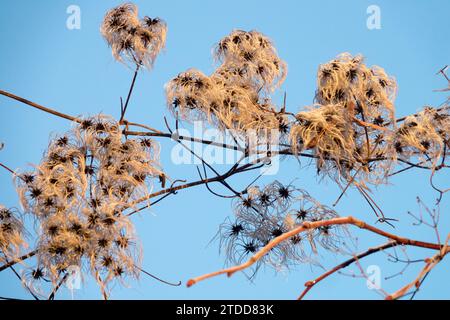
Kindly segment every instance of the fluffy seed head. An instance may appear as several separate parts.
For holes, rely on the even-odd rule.
[[[83,119],[68,133],[51,141],[42,161],[33,171],[18,176],[16,182],[22,204],[40,223],[37,258],[39,266],[45,269],[51,281],[56,283],[61,275],[71,266],[77,266],[90,270],[104,291],[110,281],[127,276],[138,277],[137,267],[141,260],[140,248],[131,221],[123,212],[133,206],[134,201],[147,194],[149,186],[154,178],[158,178],[162,173],[158,165],[158,155],[157,144],[150,140],[128,139],[123,138],[118,122],[109,117],[101,115]]]
[[[130,3],[125,3],[107,12],[100,29],[101,33],[111,48],[114,58],[121,62],[131,62],[132,64],[141,65],[150,68],[152,67],[157,56],[165,44],[167,28],[165,22],[158,18],[151,18],[146,15],[143,19],[139,19],[137,6]]]
[[[273,46],[268,38],[255,31],[235,31],[219,42],[215,52],[216,58],[223,63],[209,76],[195,69],[191,69],[179,74],[166,85],[166,96],[169,109],[173,112],[177,112],[183,118],[190,121],[199,120],[206,120],[221,129],[233,129],[241,133],[247,130],[254,130],[259,133],[264,130],[280,129],[280,123],[284,121],[277,113],[275,107],[264,93],[270,92],[282,83],[286,74],[286,67],[284,62],[279,59]]]
[[[369,68],[365,65],[361,56],[353,56],[346,53],[340,55],[335,59],[319,67],[318,76],[318,86],[315,107],[298,113],[296,122],[290,132],[290,139],[294,152],[298,152],[304,149],[311,149],[318,156],[317,167],[320,172],[331,175],[334,179],[348,181],[353,178],[362,183],[368,182],[374,184],[386,183],[389,172],[393,165],[394,160],[371,162],[371,159],[383,157],[387,159],[393,159],[392,149],[386,144],[387,136],[396,128],[394,103],[396,88],[395,80],[387,75],[380,67],[374,66]]]

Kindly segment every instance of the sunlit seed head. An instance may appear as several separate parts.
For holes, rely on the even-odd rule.
[[[119,6],[108,11],[104,18],[100,29],[101,33],[111,48],[114,58],[121,62],[129,62],[136,65],[151,68],[159,52],[164,48],[166,39],[167,27],[164,21],[158,18],[151,18],[146,16],[141,20],[139,19],[137,6],[133,4],[127,3]]]

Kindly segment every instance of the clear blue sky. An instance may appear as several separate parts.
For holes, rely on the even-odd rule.
[[[431,92],[446,85],[442,78],[434,74],[443,66],[450,63],[449,23],[450,1],[281,1],[232,0],[224,2],[200,1],[136,1],[141,15],[159,16],[168,23],[167,49],[159,57],[152,71],[139,74],[127,118],[164,129],[163,115],[167,115],[163,85],[179,72],[194,67],[209,73],[214,67],[211,52],[214,43],[234,29],[257,29],[272,38],[280,55],[289,65],[288,79],[273,100],[281,104],[281,92],[287,92],[289,110],[295,112],[313,101],[317,66],[343,52],[366,55],[368,65],[380,65],[398,80],[399,91],[396,103],[398,116],[413,113],[426,104],[437,105],[445,99],[444,94]],[[105,12],[120,1],[2,1],[0,13],[0,88],[69,114],[92,115],[100,112],[119,116],[119,96],[126,96],[132,72],[114,60],[99,32],[99,27]],[[191,277],[223,267],[224,258],[218,254],[218,243],[208,244],[225,218],[232,214],[229,200],[213,197],[203,186],[186,190],[133,218],[144,247],[144,268],[165,279],[185,281]],[[145,277],[138,283],[131,282],[129,288],[115,288],[112,299],[211,299],[228,298],[267,299],[293,299],[301,292],[304,282],[320,274],[321,270],[304,265],[296,268],[285,274],[277,274],[271,269],[262,270],[252,283],[239,273],[230,279],[219,277],[190,288],[166,286]],[[68,130],[70,123],[0,96],[0,139],[6,146],[0,153],[0,161],[14,168],[23,168],[29,163],[38,163],[48,143],[50,135]],[[397,233],[433,242],[433,231],[425,227],[412,227],[407,211],[418,211],[414,198],[420,194],[431,207],[435,196],[428,184],[428,174],[410,171],[393,179],[391,185],[374,190],[375,197],[388,215],[401,220]],[[314,176],[314,168],[300,168],[295,160],[286,160],[277,179],[288,184],[296,177],[296,183],[324,203],[331,204],[340,192],[330,180],[318,181]],[[308,297],[312,299],[336,298],[373,299],[380,297],[373,291],[368,290],[364,280],[336,275],[314,288]],[[450,298],[448,270],[450,263],[446,260],[432,272],[417,298]],[[170,177],[191,180],[197,179],[195,165],[173,165],[170,159],[171,141],[161,140],[161,162]],[[354,215],[369,222],[375,221],[373,215],[357,194],[351,191],[337,207],[341,215]],[[10,271],[0,273],[0,296],[28,297]],[[17,206],[17,199],[9,172],[0,171],[0,202],[8,206]],[[389,276],[401,270],[403,265],[387,263],[385,255],[381,253],[364,261],[364,266],[379,264],[383,276]],[[413,265],[401,276],[381,283],[385,290],[392,291],[413,278],[421,265]],[[66,8],[73,3],[81,8],[81,30],[66,29]],[[381,30],[368,30],[366,26],[366,9],[373,3],[381,8]],[[99,289],[89,280],[81,290],[74,293],[77,298],[100,298]],[[383,243],[384,239],[359,233],[361,247]],[[449,228],[448,200],[442,203],[442,237]],[[324,255],[322,260],[327,267],[342,261],[344,257]],[[239,187],[252,180],[250,175],[232,181]],[[411,259],[425,256],[425,251],[409,250]],[[58,298],[71,298],[68,290],[63,288]]]

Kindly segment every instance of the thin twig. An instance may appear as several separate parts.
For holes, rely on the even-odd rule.
[[[137,266],[135,266],[137,269],[147,275],[160,282],[171,286],[180,286],[182,282],[180,281],[177,283],[172,283],[164,280],[152,274]]]
[[[12,260],[0,266],[0,272],[1,272],[6,269],[29,258],[32,257],[37,254],[38,250],[34,250],[18,258]]]
[[[53,289],[51,293],[48,298],[48,300],[54,300],[55,295],[62,285],[66,280],[69,274],[67,273],[66,273],[57,284]]]
[[[298,300],[303,299],[306,294],[319,282],[323,280],[338,271],[347,267],[356,261],[375,253],[390,248],[397,246],[399,244],[395,241],[391,241],[376,247],[370,248],[363,252],[351,258],[329,270],[313,280],[309,281],[305,283],[305,287],[306,287],[302,293],[298,298]]]
[[[123,120],[132,94],[136,79],[140,66],[140,64],[136,64],[136,69],[133,76],[132,80],[127,97],[125,104],[122,109],[120,118],[119,123],[122,123]]]

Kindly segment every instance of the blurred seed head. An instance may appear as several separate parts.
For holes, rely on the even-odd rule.
[[[23,224],[23,217],[17,209],[13,208],[7,208],[0,204],[0,263],[6,263],[5,258],[8,260],[13,260],[18,257],[21,253],[23,249],[27,247],[25,230]]]

